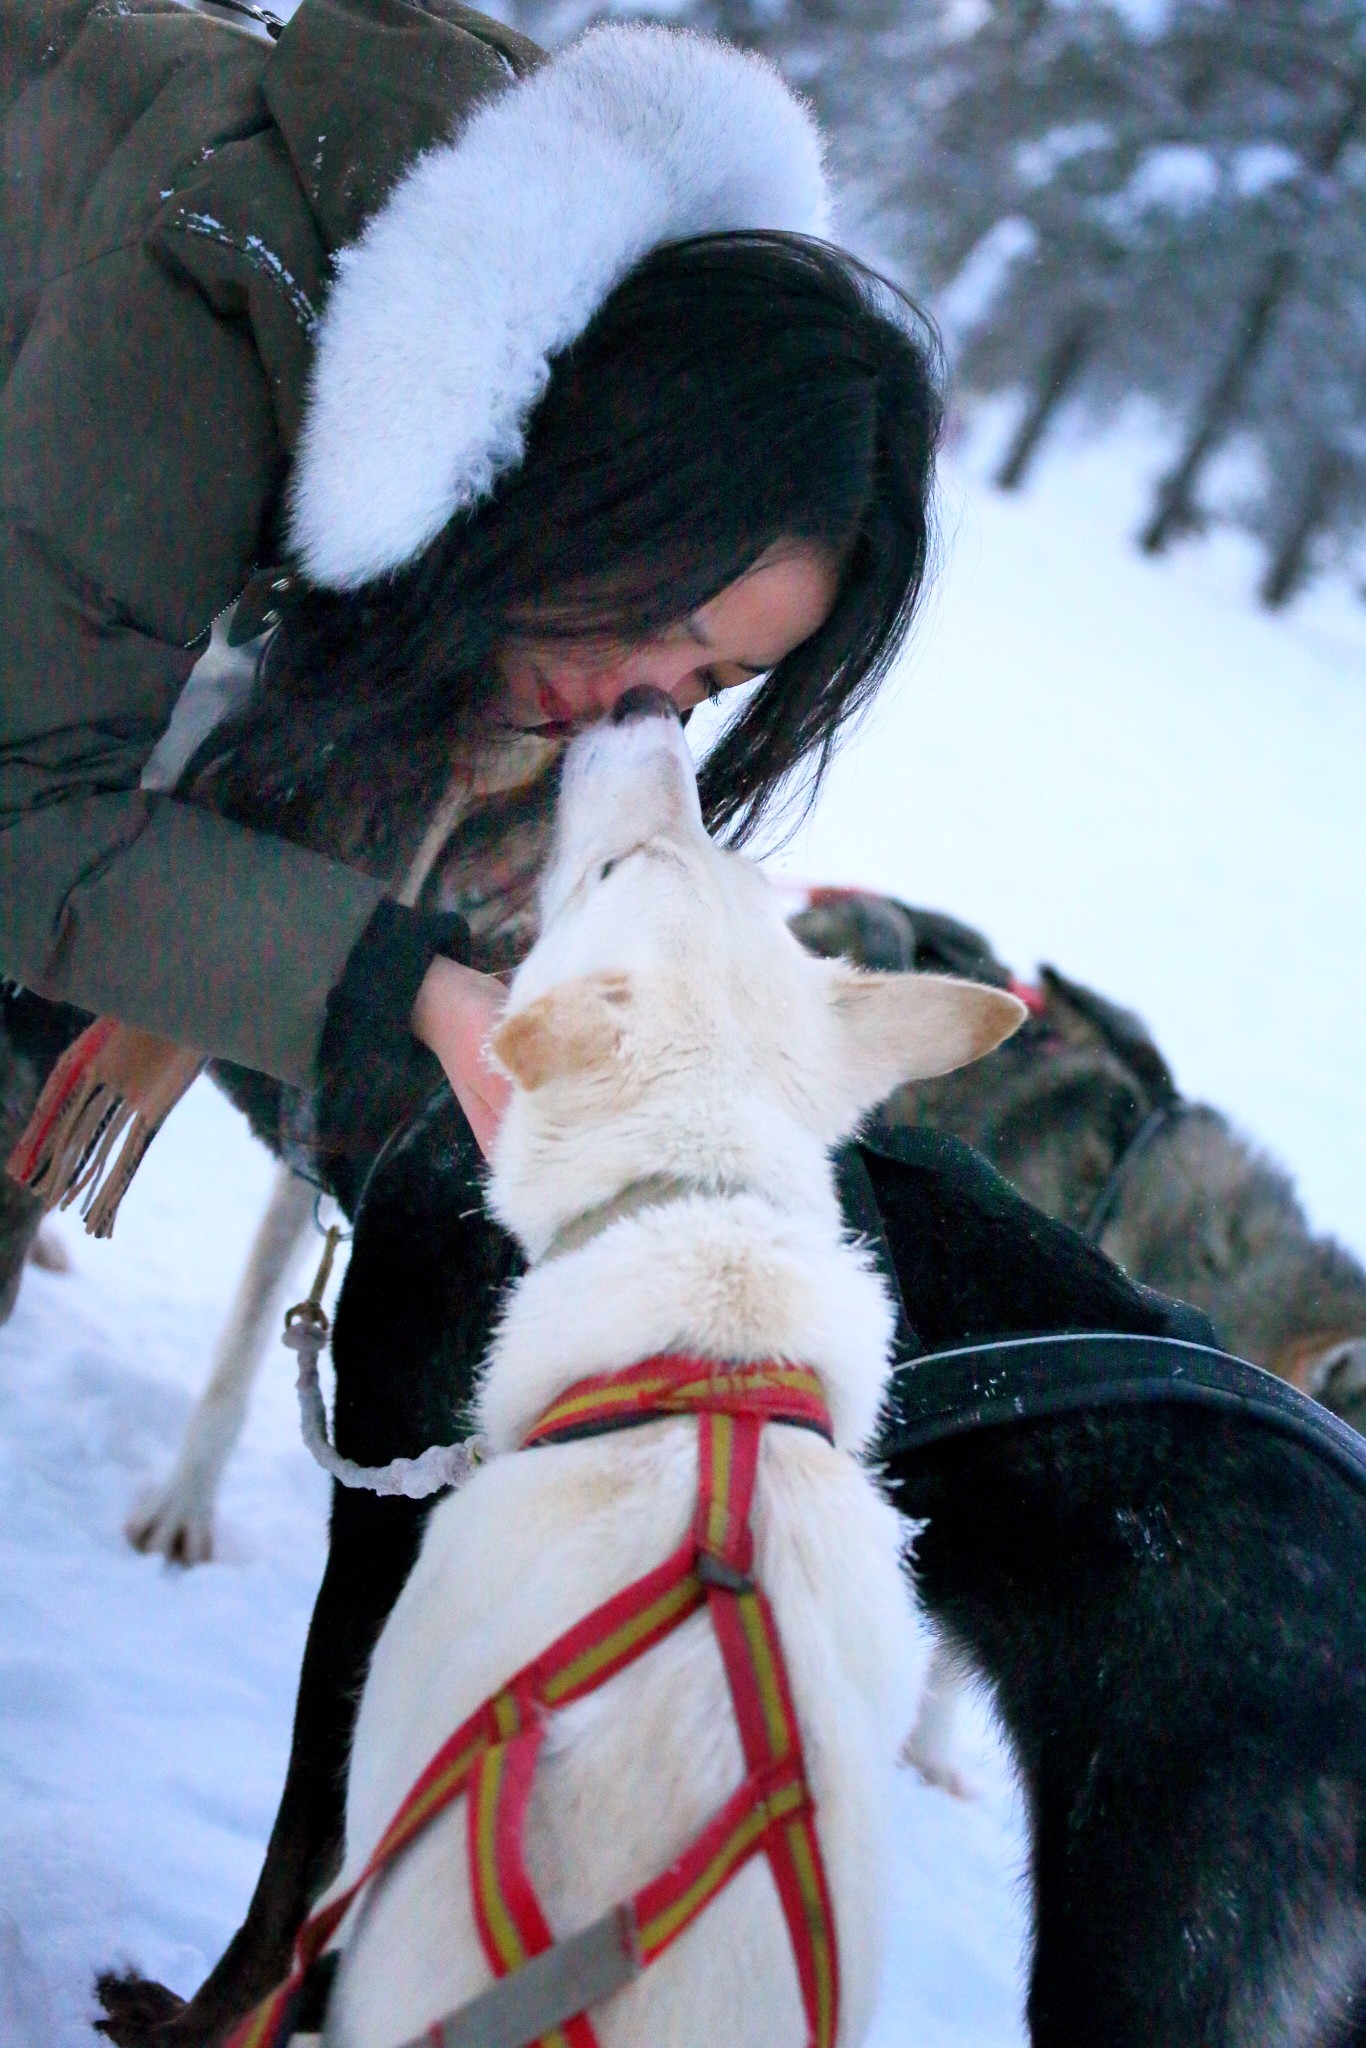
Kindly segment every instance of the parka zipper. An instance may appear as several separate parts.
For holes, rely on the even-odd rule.
[[[222,14],[245,17],[263,30],[273,43],[278,40],[286,24],[285,20],[266,8],[253,4],[251,0],[178,0],[189,11],[200,13],[209,18]]]
[[[233,616],[249,597],[254,600],[245,613],[243,626],[250,625],[252,630],[239,630],[236,625],[227,634],[227,645],[238,648],[272,629],[279,621],[279,611],[276,605],[263,601],[284,593],[293,585],[295,578],[284,564],[274,564],[255,569],[236,595],[212,616],[207,628],[182,645],[187,651],[197,645],[206,632],[211,637],[214,629],[223,620]]]

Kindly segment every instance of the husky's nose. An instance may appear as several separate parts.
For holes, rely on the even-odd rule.
[[[623,724],[635,719],[649,717],[671,717],[681,722],[681,716],[675,703],[666,693],[650,685],[637,685],[625,690],[612,707],[611,719],[614,724]]]

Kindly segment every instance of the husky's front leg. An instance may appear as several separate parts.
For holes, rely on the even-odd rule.
[[[278,1169],[269,1202],[257,1230],[230,1312],[219,1338],[211,1374],[189,1422],[175,1466],[161,1491],[135,1508],[124,1528],[130,1542],[140,1551],[160,1553],[172,1562],[193,1566],[212,1556],[214,1504],[222,1473],[242,1431],[254,1382],[263,1358],[285,1280],[309,1223],[314,1190],[283,1165]]]

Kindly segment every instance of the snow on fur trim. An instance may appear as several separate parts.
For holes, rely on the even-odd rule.
[[[768,62],[697,35],[654,26],[607,25],[595,29],[472,115],[456,139],[417,161],[351,249],[342,252],[320,326],[291,491],[292,539],[307,576],[325,586],[347,590],[401,566],[430,542],[453,515],[488,494],[497,475],[521,461],[526,419],[549,378],[548,358],[579,334],[618,281],[652,248],[666,241],[723,230],[766,229],[821,235],[829,223],[821,144],[814,121]]]

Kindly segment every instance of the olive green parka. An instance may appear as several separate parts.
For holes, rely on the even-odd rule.
[[[335,253],[353,241],[415,159],[542,59],[535,45],[451,0],[305,0],[276,41],[250,9],[159,0],[0,0],[0,826],[0,972],[47,997],[106,1013],[296,1084],[311,1080],[328,995],[385,891],[374,878],[140,784],[212,625],[282,551],[283,491],[304,407],[314,331]]]

